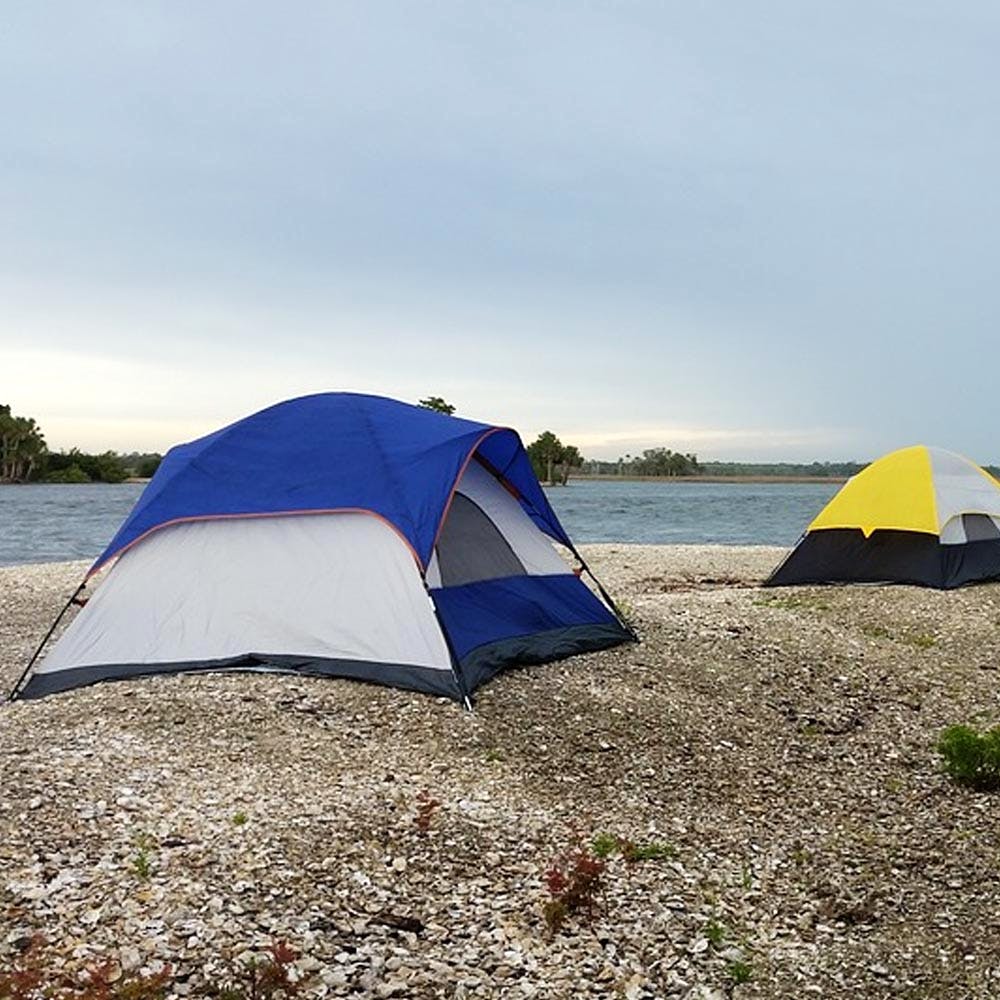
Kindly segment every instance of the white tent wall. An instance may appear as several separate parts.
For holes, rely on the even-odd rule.
[[[963,456],[936,447],[927,447],[931,463],[936,507],[942,544],[963,544],[970,540],[962,515],[977,514],[989,519],[995,526],[1000,527],[1000,487],[983,469]]]
[[[407,665],[452,673],[449,653],[412,553],[395,531],[376,517],[361,513],[205,520],[161,528],[122,555],[35,674],[40,676],[95,665],[205,662],[256,654],[357,661],[373,664]]]
[[[518,502],[497,479],[476,461],[471,461],[465,470],[457,486],[457,492],[472,501],[484,512],[506,541],[528,575],[555,575],[570,573],[570,568],[556,550],[552,541],[537,527]],[[432,589],[442,587],[438,556],[436,550],[427,569],[427,584]]]

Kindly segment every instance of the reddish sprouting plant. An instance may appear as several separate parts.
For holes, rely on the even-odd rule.
[[[554,897],[559,897],[564,893],[568,885],[568,880],[562,869],[554,865],[545,871],[545,881],[550,894]]]
[[[50,955],[45,939],[37,934],[22,951],[21,955],[8,965],[0,961],[0,1000],[164,1000],[174,985],[174,973],[169,965],[152,974],[124,973],[118,964],[109,960],[87,966],[79,978],[59,967],[61,956]],[[227,979],[207,983],[196,996],[223,1000],[288,1000],[298,996],[306,980],[296,975],[294,965],[300,954],[283,941],[278,941],[271,945],[264,957],[241,966],[231,965]]]
[[[300,954],[283,941],[278,941],[271,945],[265,958],[248,962],[235,982],[212,992],[220,1000],[271,1000],[279,996],[290,998],[297,996],[304,982],[293,974],[294,965]]]
[[[28,1000],[35,996],[45,977],[36,959],[44,944],[44,939],[39,934],[31,938],[20,957],[8,968],[0,968],[0,1000]]]
[[[78,991],[72,992],[68,991],[61,995],[67,1000],[72,997],[78,1000],[160,1000],[165,996],[172,981],[172,968],[168,965],[163,967],[159,972],[146,975],[123,975],[118,965],[110,960],[86,968],[87,982]]]
[[[586,912],[589,919],[593,917],[598,894],[602,888],[602,880],[606,867],[605,862],[596,857],[585,847],[576,845],[553,861],[545,872],[544,879],[551,898],[544,906],[543,913],[550,931],[557,932],[567,917],[576,912]]]
[[[432,796],[426,788],[416,794],[417,810],[414,822],[418,830],[422,835],[426,835],[429,830],[436,812],[441,805],[440,801]]]
[[[32,938],[20,956],[8,968],[0,968],[0,1000],[133,1000],[163,1000],[172,979],[172,971],[168,965],[155,975],[123,974],[117,963],[108,960],[85,967],[82,979],[75,979],[64,971],[56,972],[48,965],[51,959],[46,950],[47,941],[39,934]]]

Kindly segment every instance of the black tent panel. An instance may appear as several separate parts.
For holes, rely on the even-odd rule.
[[[943,587],[949,588],[959,587],[972,582],[982,582],[1000,579],[1000,537],[978,540],[956,545],[941,545]]]
[[[867,536],[859,529],[831,529],[810,531],[766,582],[766,586],[847,582],[876,583],[894,582],[939,587],[946,586],[941,551],[947,546],[941,546],[938,536],[918,532],[891,530],[877,530]]]

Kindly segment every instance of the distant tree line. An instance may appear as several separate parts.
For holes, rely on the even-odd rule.
[[[88,454],[74,448],[67,451],[47,454],[44,464],[45,473],[40,477],[44,482],[67,483],[83,483],[90,482],[119,483],[131,478],[152,478],[162,458],[157,454],[132,453],[124,456],[112,451],[97,454]]]
[[[628,454],[614,461],[598,460],[584,460],[581,471],[586,475],[617,475],[635,477],[691,477],[702,476],[818,478],[844,479],[859,473],[868,463],[847,462],[778,463],[700,462],[695,454],[675,452],[666,448],[646,449],[641,455],[635,456]]]
[[[639,455],[627,454],[613,461],[597,460],[587,460],[581,465],[585,474],[596,475],[650,476],[659,477],[680,477],[695,476],[703,473],[703,467],[699,462],[695,454],[675,452],[667,448],[659,447],[645,450]]]
[[[848,478],[863,470],[869,463],[851,462],[817,462],[808,463],[756,463],[712,462],[704,463],[702,467],[704,474],[715,476],[774,476],[830,478]]]
[[[587,475],[616,475],[638,477],[691,477],[700,475],[718,477],[809,477],[838,479],[851,477],[866,467],[867,463],[851,462],[774,463],[700,462],[695,454],[676,452],[664,447],[645,449],[640,456],[627,454],[613,461],[584,459],[576,446],[563,444],[553,432],[545,430],[526,449],[538,479],[547,484],[566,484],[572,471]],[[75,448],[55,453],[48,450],[43,434],[34,419],[13,415],[10,405],[0,404],[0,483],[36,482],[71,483],[103,482],[120,483],[129,478],[152,478],[163,458],[159,453],[133,453],[122,455],[112,451],[91,455]],[[429,396],[419,401],[419,406],[452,416],[456,408],[440,396]],[[986,464],[985,471],[1000,479],[1000,467]]]
[[[0,483],[41,482],[64,483],[86,483],[91,482],[120,483],[131,477],[149,478],[154,474],[162,457],[154,453],[132,453],[124,456],[112,451],[90,455],[75,448],[68,451],[50,452],[40,429],[34,419],[12,415],[10,405],[0,404]]]

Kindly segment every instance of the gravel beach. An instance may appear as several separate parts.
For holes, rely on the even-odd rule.
[[[988,998],[1000,994],[1000,799],[959,788],[943,777],[933,743],[948,723],[1000,723],[1000,585],[941,592],[905,587],[759,589],[784,550],[753,547],[593,545],[582,548],[595,571],[634,619],[642,644],[508,673],[480,690],[475,713],[427,696],[350,682],[239,674],[141,679],[0,707],[0,969],[39,931],[66,970],[107,958],[127,971],[173,966],[175,996],[200,996],[225,967],[280,939],[295,947],[309,997],[661,998]],[[86,567],[66,563],[0,568],[0,681],[6,691]],[[660,855],[631,863],[612,850],[595,913],[573,914],[556,934],[544,924],[545,870],[561,853],[604,833]]]

